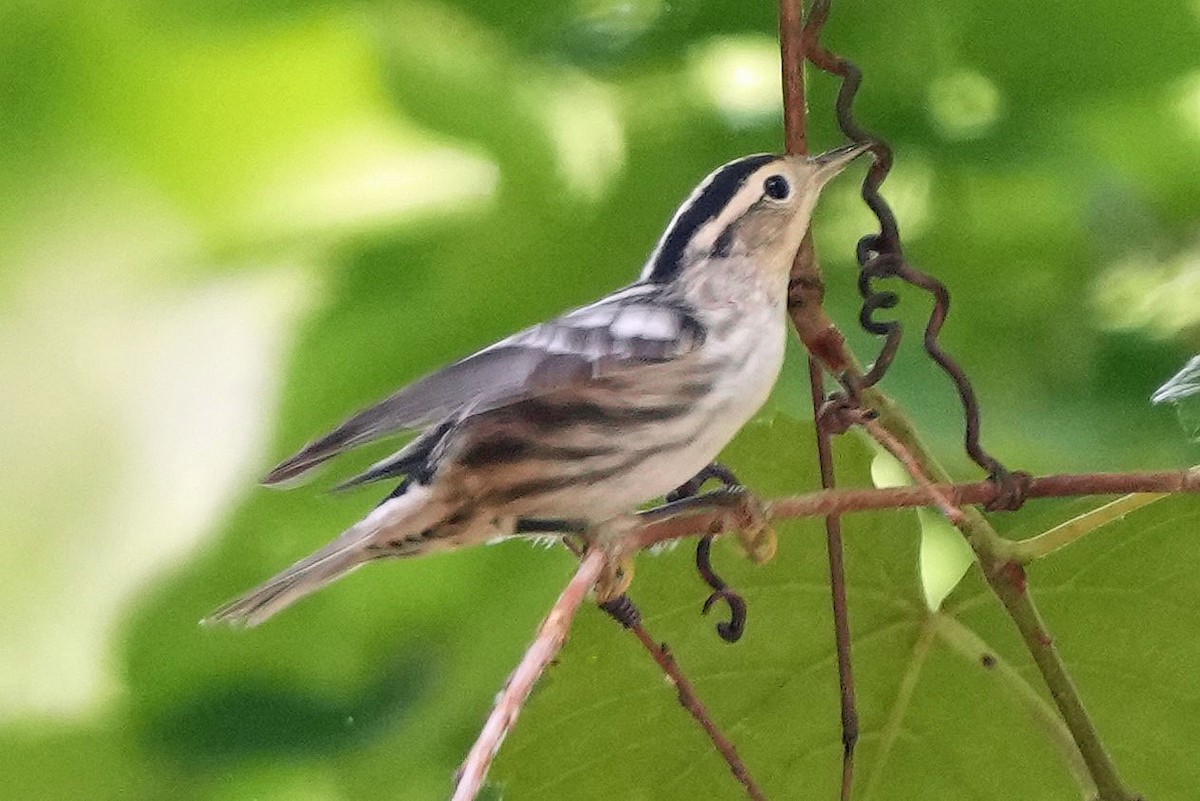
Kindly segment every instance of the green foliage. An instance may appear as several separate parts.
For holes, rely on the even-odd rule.
[[[573,567],[569,555],[516,543],[365,569],[253,632],[198,629],[208,610],[328,540],[377,501],[377,495],[327,496],[328,480],[283,494],[252,487],[254,475],[351,411],[436,366],[632,279],[678,202],[716,163],[780,144],[779,114],[754,81],[775,37],[774,6],[737,0],[524,2],[159,2],[8,3],[0,12],[0,377],[6,393],[0,455],[13,469],[1,486],[0,797],[51,799],[423,799],[443,797],[498,688]],[[895,143],[899,164],[890,185],[911,257],[956,292],[946,340],[977,382],[989,446],[1013,465],[1036,471],[1181,466],[1194,458],[1171,413],[1147,407],[1148,394],[1196,349],[1195,226],[1200,154],[1194,3],[837,2],[827,40],[865,68],[860,117]],[[846,523],[863,735],[860,789],[866,798],[1073,797],[1071,773],[1020,645],[971,574],[937,615],[927,612],[917,567],[919,521],[906,513],[853,516]],[[1196,740],[1195,545],[1187,533],[1195,509],[1186,499],[1156,504],[1088,537],[1030,571],[1040,601],[1118,763],[1150,798],[1184,798],[1200,777],[1180,755]],[[725,542],[715,550],[720,569],[751,598],[749,634],[731,648],[697,614],[704,595],[685,548],[640,560],[633,594],[775,798],[829,798],[840,755],[821,525],[796,523],[781,534],[778,560],[756,568]],[[587,607],[562,661],[541,686],[496,770],[505,798],[738,797],[737,787],[632,640]],[[731,459],[765,497],[817,486],[806,426],[776,418],[731,445]],[[888,382],[942,456],[967,476],[954,393],[909,341]],[[825,196],[816,229],[833,314],[852,330],[857,306],[850,255],[869,223],[847,178]],[[1080,511],[1080,504],[1039,504],[997,523],[1024,537]],[[832,146],[832,81],[813,79],[813,140]],[[772,409],[805,414],[804,366],[791,360]],[[867,454],[852,439],[839,444],[843,485],[868,484]],[[906,293],[901,315],[916,340],[926,301]],[[979,666],[979,642],[1002,659],[995,670]],[[335,468],[340,477],[381,453],[376,449]],[[850,332],[864,357],[876,343]]]
[[[1013,627],[974,569],[938,612],[925,604],[918,573],[916,517],[910,512],[849,516],[845,533],[861,736],[857,764],[861,798],[1068,798],[1080,795],[1081,764]],[[1193,499],[1161,501],[1089,535],[1088,539],[1030,568],[1033,591],[1118,762],[1146,797],[1183,798],[1200,778],[1193,762],[1161,759],[1172,743],[1196,742],[1198,702],[1192,671],[1200,650],[1186,633],[1200,622],[1191,599],[1200,559],[1192,534],[1198,513]],[[752,773],[771,798],[836,798],[841,746],[823,531],[817,522],[782,525],[778,559],[761,568],[736,559],[732,545],[724,549],[720,572],[747,597],[752,621],[745,640],[731,648],[695,617],[704,588],[679,579],[690,571],[690,547],[640,561],[632,595],[643,609],[648,630],[669,645],[717,722],[733,738]],[[649,657],[631,642],[618,649],[613,624],[597,611],[580,619],[564,656],[526,710],[493,775],[507,798],[742,798],[744,792],[683,709]],[[784,493],[787,476],[816,480],[799,444],[812,446],[807,427],[781,419],[749,426],[722,459],[750,483]],[[849,446],[838,453],[845,481],[868,482],[864,454]]]
[[[1186,798],[1200,780],[1200,769],[1193,761],[1161,759],[1179,743],[1196,743],[1200,734],[1200,699],[1192,666],[1200,656],[1200,645],[1189,634],[1200,622],[1200,612],[1193,602],[1200,559],[1194,536],[1198,513],[1194,498],[1183,497],[1161,500],[1090,533],[1084,539],[1029,567],[1029,584],[1092,715],[1128,782],[1149,798]],[[1037,674],[1007,618],[996,607],[974,572],[947,601],[946,610],[1012,661],[1022,679],[1037,687]]]

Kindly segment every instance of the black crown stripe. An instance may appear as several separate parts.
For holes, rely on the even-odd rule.
[[[764,165],[779,158],[769,153],[750,156],[728,163],[718,170],[696,198],[683,210],[661,239],[647,281],[663,283],[677,275],[683,266],[683,256],[688,243],[700,228],[720,214],[754,172]]]

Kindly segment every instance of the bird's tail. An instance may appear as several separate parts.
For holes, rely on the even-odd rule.
[[[403,494],[386,501],[324,548],[301,560],[258,587],[220,607],[203,620],[203,624],[228,623],[235,625],[256,626],[304,597],[352,571],[374,558],[384,555],[414,556],[429,549],[420,544],[421,533],[435,526],[442,517],[440,504],[431,501],[429,489],[414,487]],[[412,538],[413,548],[403,548],[405,538]],[[392,543],[400,543],[401,547],[395,548]]]

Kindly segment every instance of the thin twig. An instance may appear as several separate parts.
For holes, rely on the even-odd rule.
[[[666,643],[659,643],[653,639],[644,627],[640,610],[627,595],[623,594],[615,598],[599,604],[600,608],[625,628],[633,632],[643,646],[651,655],[677,690],[679,702],[701,726],[724,758],[731,771],[754,801],[765,801],[765,795],[753,780],[731,741],[720,731],[672,655]]]
[[[801,0],[780,0],[779,17],[780,21],[779,34],[781,53],[784,125],[786,150],[790,154],[803,155],[808,154],[807,127],[806,89],[804,82],[805,44],[801,39],[802,23]]]
[[[732,773],[745,788],[748,796],[756,801],[766,801],[766,796],[753,780],[731,741],[718,729],[707,709],[699,699],[693,687],[681,670],[666,644],[656,642],[647,631],[639,619],[630,629],[668,677],[677,690],[679,702],[701,726],[725,759]]]
[[[796,519],[874,510],[949,505],[959,509],[968,505],[988,503],[996,497],[997,487],[991,480],[969,483],[953,484],[941,482],[923,486],[829,490],[765,501],[766,520]],[[1027,498],[1073,497],[1097,495],[1119,495],[1139,493],[1200,493],[1200,468],[1188,470],[1130,473],[1061,474],[1032,478]],[[730,518],[728,509],[708,509],[652,522],[635,530],[625,542],[623,550],[630,552],[668,541],[723,530]]]
[[[817,261],[810,227],[802,240],[790,272],[788,291],[788,310],[792,323],[809,354],[836,376],[856,367],[842,335],[823,307],[825,289],[820,267]],[[805,47],[801,37],[802,23],[801,0],[780,0],[780,42],[786,153],[798,155],[808,155],[806,94],[804,81]]]
[[[789,282],[789,311],[797,332],[810,348],[808,367],[819,464],[823,489],[833,489],[836,484],[831,435],[821,424],[819,411],[826,397],[823,370],[810,339],[823,343],[835,329],[825,315],[823,306],[824,286],[822,272],[816,256],[811,229],[806,232],[793,264]],[[849,801],[853,784],[853,758],[859,730],[851,655],[851,638],[844,566],[841,520],[837,513],[825,516],[826,542],[839,681],[840,712],[843,747],[842,801]],[[801,0],[780,0],[779,25],[786,152],[798,155],[808,155],[805,71],[808,43],[803,26]],[[840,346],[845,344],[835,337],[830,344]]]
[[[924,489],[935,506],[956,526],[961,526],[966,519],[959,504],[953,502],[936,485],[923,466],[898,438],[892,435],[890,431],[876,420],[864,420],[862,424],[865,430],[889,453],[898,460],[920,487]],[[988,482],[998,489],[994,482]]]
[[[539,629],[537,636],[508,680],[458,775],[452,801],[470,801],[477,797],[489,768],[505,737],[512,728],[535,683],[565,643],[573,618],[589,590],[595,585],[605,564],[605,554],[598,549],[587,552],[574,576],[558,599]]]
[[[844,563],[844,550],[840,515],[835,512],[825,515],[826,543],[839,682],[840,714],[843,750],[840,800],[850,801],[853,787],[854,756],[859,734],[859,726],[851,651],[851,634]],[[830,432],[823,424],[819,412],[824,400],[824,382],[820,366],[815,358],[810,356],[808,361],[817,446],[823,489],[832,490],[836,484],[836,475],[834,471],[832,439]]]

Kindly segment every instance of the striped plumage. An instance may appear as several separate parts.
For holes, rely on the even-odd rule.
[[[566,521],[586,529],[670,491],[704,468],[764,402],[778,375],[785,347],[787,275],[823,183],[863,149],[855,146],[812,159],[759,155],[732,161],[710,175],[676,213],[637,282],[598,301],[517,334],[425,378],[356,415],[273,470],[263,483],[285,482],[348,449],[408,429],[424,429],[418,438],[343,486],[400,478],[401,485],[365,518],[325,548],[214,613],[210,619],[256,624],[303,596],[368,561],[382,557],[413,555],[477,543],[514,533],[520,520]]]

